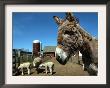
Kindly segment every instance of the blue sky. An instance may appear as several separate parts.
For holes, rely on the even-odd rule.
[[[34,13],[26,12],[14,12],[13,15],[12,19],[13,23],[12,22],[13,28],[13,48],[20,48],[29,49],[29,51],[32,51],[32,44],[33,40],[40,40],[42,43],[43,48],[45,46],[56,46],[57,42],[57,33],[58,27],[56,23],[54,21],[53,16],[60,16],[58,17],[63,18],[65,17],[65,13],[63,12],[59,13],[61,12],[33,12]],[[78,18],[79,18],[80,22],[80,25],[88,32],[93,36],[96,37],[98,37],[98,13],[94,12],[78,12],[76,13],[75,11],[74,15]]]

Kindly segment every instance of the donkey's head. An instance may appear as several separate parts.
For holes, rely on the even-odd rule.
[[[67,14],[66,12],[66,15],[64,19],[60,19],[59,17],[55,16],[53,17],[58,26],[58,34],[57,41],[56,54],[56,58],[58,62],[64,65],[65,63],[66,65],[66,63],[71,55],[71,54],[73,55],[79,50],[79,46],[80,46],[83,40],[81,35],[77,28],[78,20],[74,17],[72,13],[68,12]]]

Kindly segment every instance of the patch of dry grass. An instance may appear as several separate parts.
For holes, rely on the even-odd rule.
[[[43,61],[45,62],[46,61],[50,61],[54,62],[55,66],[54,73],[52,76],[88,76],[89,75],[87,71],[83,71],[82,66],[78,64],[70,62],[71,61],[67,62],[67,64],[66,65],[62,65],[58,62],[54,59],[56,58],[50,58],[52,59],[48,58],[45,58],[47,59]],[[42,72],[38,74],[37,75],[37,71],[33,68],[32,70],[31,68],[31,75],[29,76],[50,76],[50,75],[43,72]],[[26,71],[25,76],[28,76]]]

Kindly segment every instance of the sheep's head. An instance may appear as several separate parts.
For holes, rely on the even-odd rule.
[[[45,65],[44,64],[40,64],[39,67],[40,69],[45,68]]]
[[[19,67],[18,65],[18,70],[21,69],[21,64]]]
[[[53,17],[58,26],[58,34],[57,41],[56,54],[56,58],[58,62],[64,65],[64,63],[65,65],[71,55],[72,54],[74,55],[78,50],[79,45],[82,40],[81,34],[80,33],[77,29],[76,27],[78,23],[78,20],[74,17],[72,13],[69,12],[67,13],[66,14],[65,20],[64,18],[63,20],[56,16]]]
[[[36,65],[34,61],[33,60],[33,65],[35,68]]]

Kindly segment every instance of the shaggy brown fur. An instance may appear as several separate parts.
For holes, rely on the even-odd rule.
[[[92,69],[94,71],[94,69],[90,68],[90,64],[94,64],[97,69],[98,67],[98,41],[95,39],[80,26],[78,22],[79,22],[73,15],[72,13],[66,13],[66,18],[63,20],[62,20],[56,16],[54,16],[54,18],[59,27],[58,30],[58,36],[57,40],[58,46],[62,46],[62,48],[65,52],[69,52],[68,53],[69,58],[73,53],[74,56],[76,52],[79,51],[82,53],[82,58],[84,65],[85,69]],[[97,71],[95,71],[96,75],[97,73]]]

